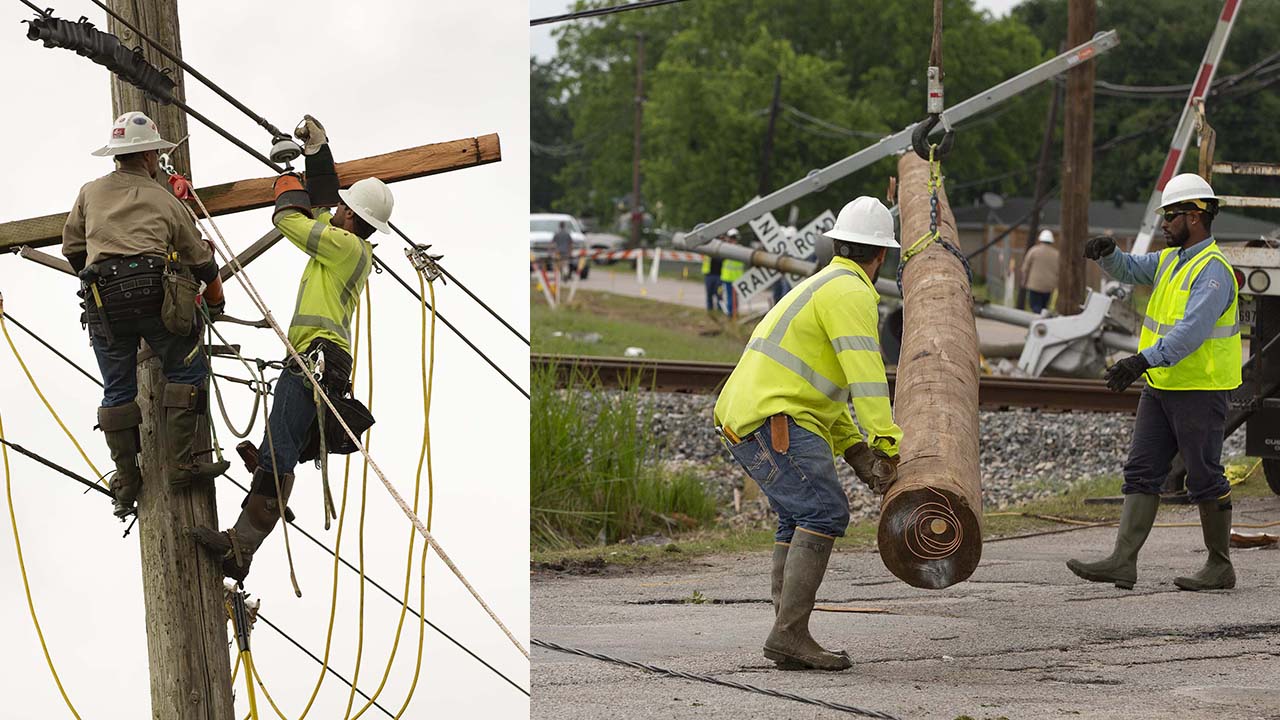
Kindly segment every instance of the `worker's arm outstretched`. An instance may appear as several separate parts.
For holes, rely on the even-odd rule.
[[[1131,284],[1154,285],[1160,261],[1160,252],[1136,255],[1119,251],[1113,239],[1105,235],[1088,239],[1085,247],[1084,256],[1089,259],[1095,260],[1104,271],[1117,281]]]
[[[1184,317],[1178,320],[1171,329],[1152,346],[1142,351],[1151,367],[1162,367],[1174,365],[1193,352],[1210,337],[1218,320],[1234,301],[1235,283],[1226,266],[1221,262],[1210,260],[1192,283]]]
[[[892,457],[898,455],[902,429],[893,421],[886,375],[880,352],[877,323],[878,315],[875,298],[870,292],[856,287],[842,294],[836,301],[821,304],[820,318],[837,356],[857,419],[869,446]]]
[[[331,213],[322,210],[313,219],[310,196],[296,174],[281,174],[275,183],[276,207],[272,222],[290,242],[323,264],[332,265],[343,263],[354,253],[360,252],[359,239],[354,235],[329,224]]]

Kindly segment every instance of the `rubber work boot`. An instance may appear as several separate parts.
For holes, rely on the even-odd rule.
[[[195,462],[195,445],[197,433],[202,416],[201,390],[197,386],[178,383],[168,383],[164,390],[164,403],[166,410],[168,435],[169,459],[167,474],[171,486],[178,489],[187,487],[193,482],[204,482],[211,481],[227,471],[231,463],[225,460],[218,462]]]
[[[112,407],[99,407],[98,412],[98,423],[102,431],[116,469],[110,483],[113,499],[113,514],[122,519],[135,511],[135,503],[141,488],[142,478],[138,463],[139,444],[138,429],[141,423],[141,410],[135,401],[124,405]]]
[[[1201,570],[1189,577],[1181,576],[1175,578],[1174,584],[1182,590],[1196,591],[1235,588],[1236,578],[1232,564],[1229,558],[1229,546],[1232,516],[1232,505],[1229,495],[1227,497],[1199,503],[1199,508],[1204,544],[1208,551],[1206,562]]]
[[[206,548],[221,561],[224,576],[242,583],[248,575],[253,555],[273,530],[280,518],[280,505],[275,496],[275,480],[270,470],[259,469],[255,473],[250,491],[242,505],[242,511],[233,527],[221,532],[211,528],[201,527],[188,529],[188,534],[200,545]],[[293,486],[294,474],[280,474],[281,496],[286,504]]]
[[[771,597],[773,610],[776,618],[778,613],[782,592],[785,566],[790,546],[788,543],[775,542],[773,551],[771,575]]]
[[[1137,556],[1148,535],[1156,517],[1160,501],[1160,496],[1134,493],[1125,496],[1119,527],[1113,551],[1107,558],[1096,562],[1085,562],[1073,559],[1067,562],[1068,569],[1083,579],[1095,582],[1113,583],[1117,588],[1132,589],[1137,579]]]
[[[817,590],[822,582],[835,539],[799,529],[793,539],[787,554],[778,611],[773,628],[765,642],[763,654],[784,670],[813,669],[834,671],[848,669],[852,664],[847,656],[830,652],[822,648],[810,635],[808,625],[814,606]]]

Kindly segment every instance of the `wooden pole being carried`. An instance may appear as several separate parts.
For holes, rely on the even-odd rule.
[[[144,482],[138,502],[138,527],[151,684],[151,717],[178,720],[233,720],[234,713],[222,573],[219,566],[182,533],[186,527],[218,527],[214,487],[194,485],[189,490],[174,490],[168,484],[164,470],[168,439],[164,421],[163,395],[165,380],[158,357],[151,356],[138,362],[138,400],[143,416],[141,431],[141,468]],[[111,0],[113,10],[181,56],[176,0]],[[186,117],[178,107],[147,101],[139,90],[112,75],[112,118],[129,111],[142,111],[154,120],[162,136],[175,141],[187,135]],[[111,19],[109,27],[128,46],[144,44],[126,28]],[[185,144],[172,156],[176,168],[190,177],[189,158]],[[207,424],[197,435],[196,450],[212,447]],[[171,67],[178,97],[184,97],[182,69]],[[158,53],[146,51],[147,59],[158,67],[170,67]]]
[[[929,589],[944,588],[967,579],[976,567],[981,555],[981,484],[978,461],[978,342],[968,278],[962,262],[936,241],[910,259],[903,271],[904,329],[895,387],[894,416],[903,431],[899,479],[883,499],[878,534],[879,551],[886,567],[909,585]],[[929,163],[909,151],[899,160],[899,201],[902,243],[905,248],[930,231]],[[958,247],[955,221],[943,190],[938,191],[938,221],[940,239]]]

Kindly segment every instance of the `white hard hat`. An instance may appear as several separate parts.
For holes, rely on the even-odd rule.
[[[1160,202],[1162,208],[1180,203],[1198,200],[1207,201],[1217,201],[1218,198],[1208,183],[1200,176],[1194,173],[1182,173],[1171,178],[1163,190]]]
[[[1041,230],[1038,236],[1038,241],[1049,244],[1053,244],[1055,241],[1052,231],[1046,228]]]
[[[735,238],[739,237],[739,231],[735,228],[731,228],[726,232],[726,236]]]
[[[149,150],[167,150],[177,146],[173,143],[165,140],[160,136],[156,123],[143,113],[135,111],[122,114],[114,123],[111,137],[109,143],[91,154],[102,157],[141,152]]]
[[[388,222],[394,205],[394,199],[390,190],[385,183],[376,178],[366,178],[354,183],[350,188],[337,191],[344,204],[364,220],[381,232],[387,234],[391,232]]]
[[[878,200],[869,196],[860,196],[844,206],[840,212],[832,229],[823,234],[825,238],[836,241],[891,248],[901,247],[894,237],[894,223],[890,210]]]

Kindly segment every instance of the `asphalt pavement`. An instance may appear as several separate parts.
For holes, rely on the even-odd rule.
[[[836,549],[818,604],[879,610],[884,613],[815,612],[811,628],[821,643],[848,651],[855,665],[842,673],[777,671],[759,652],[773,619],[768,597],[768,553],[714,556],[630,571],[606,570],[594,575],[536,572],[532,584],[533,637],[564,645],[889,713],[905,719],[1174,718],[1280,719],[1280,549],[1232,550],[1240,585],[1234,590],[1197,593],[1178,591],[1172,578],[1199,568],[1205,556],[1198,528],[1156,528],[1141,553],[1138,583],[1131,592],[1076,579],[1063,565],[1069,557],[1096,558],[1110,551],[1115,529],[1099,528],[984,544],[982,564],[968,581],[942,591],[915,590],[888,573],[874,551]],[[831,718],[855,716],[705,683],[659,677],[641,671],[538,648],[533,656],[533,717],[560,720],[678,718]],[[1236,523],[1280,520],[1280,497],[1238,499]],[[1159,521],[1195,521],[1194,508],[1165,506]]]

